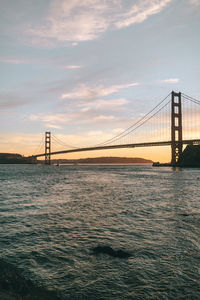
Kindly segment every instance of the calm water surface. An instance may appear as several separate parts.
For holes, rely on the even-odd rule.
[[[11,266],[23,276],[24,280],[30,280],[35,286],[34,295],[41,286],[52,295],[47,299],[54,299],[54,292],[58,293],[61,299],[86,299],[90,300],[101,299],[142,299],[200,299],[200,169],[190,169],[154,168],[150,166],[60,166],[20,165],[0,165],[0,264]],[[99,245],[107,245],[116,250],[120,249],[129,252],[132,256],[127,259],[121,259],[102,254],[96,256],[91,254],[91,248]],[[2,283],[3,288],[11,286]],[[18,291],[22,297],[23,289]],[[5,275],[0,279],[6,281]],[[38,292],[38,299],[45,299],[40,297]],[[12,275],[8,274],[9,280]]]

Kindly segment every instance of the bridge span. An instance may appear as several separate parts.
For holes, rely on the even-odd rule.
[[[45,132],[45,142],[44,153],[35,154],[31,157],[34,159],[45,156],[45,164],[51,164],[51,156],[54,155],[89,151],[114,149],[147,147],[164,146],[171,146],[171,164],[176,165],[183,150],[183,145],[196,144],[200,145],[200,132],[199,128],[200,124],[200,110],[197,115],[196,125],[194,122],[195,112],[200,106],[200,101],[186,95],[172,91],[172,92],[159,103],[149,112],[121,133],[108,140],[103,142],[100,144],[89,147],[71,147],[67,150],[65,145],[65,150],[56,151],[52,151],[51,144],[51,132]],[[147,129],[144,136],[144,142],[137,141],[133,136],[132,141],[122,140],[126,137],[128,137],[134,132],[140,128],[143,128],[146,122],[151,129],[151,121],[156,116],[160,116],[159,121],[160,126],[167,124],[168,126],[168,134],[160,139],[158,135],[159,131],[158,129],[154,135],[150,135]],[[188,128],[185,133],[185,126],[190,125],[192,135],[187,136]],[[185,108],[185,102],[196,106],[194,108],[189,106],[187,110]],[[192,111],[192,118],[188,120],[188,113]],[[170,117],[169,122],[165,122],[166,115],[168,115]],[[166,114],[165,110],[167,107],[170,111]],[[184,118],[182,118],[183,110],[185,113]],[[171,94],[171,100],[167,99]],[[158,142],[154,140],[159,139]]]
[[[64,154],[68,153],[81,152],[88,151],[103,150],[110,149],[129,148],[147,147],[160,146],[171,146],[172,142],[170,141],[163,141],[159,142],[153,142],[129,144],[115,145],[104,146],[88,147],[81,148],[75,149],[66,150],[51,152],[48,154],[53,155]],[[182,143],[186,145],[193,144],[191,145],[200,144],[200,139],[195,139],[191,140],[183,140]],[[37,158],[39,157],[42,157],[46,155],[47,154],[44,153],[35,155],[33,156]]]

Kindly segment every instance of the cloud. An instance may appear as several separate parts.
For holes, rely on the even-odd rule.
[[[41,113],[37,114],[33,114],[29,116],[29,119],[32,121],[41,121],[48,124],[51,123],[51,124],[60,123],[67,124],[72,119],[66,114],[44,114]],[[57,124],[56,125],[57,127]]]
[[[191,4],[195,5],[197,5],[195,6],[200,5],[200,0],[189,0]]]
[[[9,92],[0,91],[0,109],[2,110],[6,110],[22,106],[28,103],[27,99],[26,99],[23,97],[15,94],[11,92],[7,93]]]
[[[93,102],[80,103],[79,106],[82,107],[81,110],[82,112],[86,112],[90,110],[98,110],[98,111],[102,110],[109,111],[107,110],[113,111],[117,111],[115,110],[121,109],[121,107],[129,103],[129,102],[127,99],[123,98],[117,98],[119,99],[101,100],[97,100]]]
[[[96,109],[107,109],[111,108],[112,109],[118,107],[120,107],[130,102],[127,99],[123,98],[119,98],[119,99],[103,100],[98,100],[93,104]]]
[[[77,45],[78,42],[92,40],[100,36],[101,34],[109,29],[113,30],[129,26],[136,23],[140,23],[146,20],[149,16],[160,13],[172,0],[138,0],[128,3],[122,0],[109,0],[105,1],[99,0],[86,0],[82,1],[78,0],[69,1],[63,0],[52,0],[48,14],[43,22],[38,27],[34,26],[30,27],[26,33],[32,36],[32,41],[44,45],[55,45],[58,43],[69,43],[73,46]]]
[[[103,125],[110,124],[117,121],[119,117],[118,113],[120,110],[120,115],[125,110],[126,106],[130,101],[125,98],[103,99],[99,97],[104,97],[120,91],[120,90],[130,88],[138,85],[138,83],[129,83],[125,84],[113,85],[106,87],[100,85],[92,87],[89,87],[83,84],[76,89],[71,92],[60,95],[62,99],[69,99],[63,111],[59,113],[43,113],[33,114],[29,116],[29,120],[44,123],[46,127],[53,128],[58,128],[62,125],[75,124],[76,126],[84,124],[85,126],[93,124],[95,128],[95,126]],[[76,99],[76,105],[74,105],[74,99]]]
[[[91,131],[87,132],[87,135],[91,137],[96,136],[102,136],[103,135],[103,131],[99,130],[93,130],[95,131]]]
[[[68,65],[63,67],[65,69],[78,69],[82,67],[78,65]]]
[[[4,57],[0,58],[0,63],[4,63],[15,64],[22,64],[29,63],[30,61],[26,59],[11,58],[2,58]]]
[[[158,81],[161,83],[170,83],[175,84],[179,82],[181,80],[178,78],[171,78],[167,79]]]
[[[62,127],[58,125],[52,124],[46,124],[45,127],[50,128],[57,129],[61,129]]]
[[[107,22],[103,15],[105,13],[107,5],[103,3],[105,1],[95,0],[86,0],[82,1],[76,0],[71,1],[59,0],[55,0],[51,2],[49,14],[43,24],[37,28],[30,28],[28,33],[38,38],[38,42],[47,42],[49,40],[53,42],[55,41],[60,42],[71,42],[73,46],[80,41],[91,40],[97,37],[98,35],[106,30],[108,26]]]
[[[92,120],[95,122],[98,121],[102,121],[113,120],[116,118],[114,116],[100,115],[96,117]]]
[[[125,84],[121,85],[114,85],[107,87],[105,87],[101,85],[93,87],[89,87],[83,84],[80,85],[78,89],[76,89],[69,93],[65,93],[61,95],[61,99],[91,99],[89,100],[95,99],[100,97],[104,97],[110,95],[119,91],[122,89],[126,89],[130,87],[138,86],[140,84],[136,82],[136,83]]]
[[[37,121],[41,122],[46,123],[45,127],[46,126],[50,124],[55,128],[60,125],[58,124],[82,124],[101,123],[107,121],[113,120],[116,118],[112,115],[104,115],[94,111],[78,111],[80,112],[63,113],[63,114],[59,113],[55,114],[33,114],[28,117],[32,121]]]
[[[64,61],[55,60],[55,58],[43,58],[45,57],[37,58],[26,58],[8,57],[0,57],[0,63],[11,64],[15,65],[28,64],[37,64],[49,66],[50,65],[58,67],[64,69],[70,69],[68,70],[79,69],[83,67],[80,65],[71,64],[67,65],[64,65]]]
[[[171,0],[164,0],[162,1],[140,1],[136,4],[133,5],[128,12],[124,13],[121,14],[121,20],[117,21],[115,24],[117,28],[120,28],[127,27],[135,23],[140,23],[144,21],[150,16],[158,13],[165,8],[165,6],[171,2],[173,1]]]
[[[116,128],[114,129],[113,129],[111,133],[113,134],[111,135],[115,135],[114,136],[119,134],[123,132],[124,130],[124,128]]]

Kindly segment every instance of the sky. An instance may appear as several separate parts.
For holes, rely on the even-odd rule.
[[[51,131],[53,135],[69,145],[76,146],[91,146],[113,137],[128,127],[151,109],[161,100],[173,90],[183,92],[200,100],[200,55],[200,0],[64,0],[0,0],[0,124],[1,152],[19,153],[25,155],[31,155],[38,151],[43,152],[39,147],[46,131]],[[163,161],[170,160],[170,147],[162,148],[112,150],[67,155],[62,157],[70,158],[102,156],[118,156],[141,157]],[[64,149],[64,145],[57,148],[53,145],[53,150]]]

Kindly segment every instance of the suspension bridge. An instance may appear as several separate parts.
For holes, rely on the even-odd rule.
[[[200,145],[200,101],[194,98],[180,92],[178,93],[172,91],[151,110],[142,117],[134,122],[131,126],[111,138],[96,145],[81,147],[76,147],[67,145],[56,137],[51,135],[51,132],[45,132],[44,147],[44,152],[32,156],[33,160],[39,157],[45,157],[45,164],[51,165],[51,156],[54,155],[78,152],[89,151],[112,149],[129,148],[164,146],[171,146],[171,164],[176,165],[183,151],[183,145],[196,144]],[[65,148],[64,150],[52,151],[52,140],[58,143]]]

